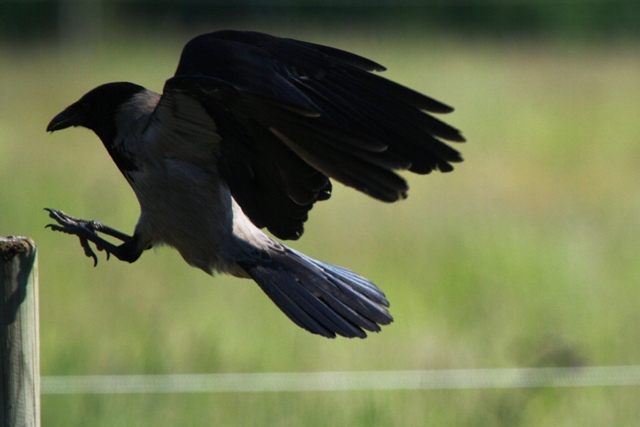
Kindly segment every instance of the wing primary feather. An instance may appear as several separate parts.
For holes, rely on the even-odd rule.
[[[303,147],[295,142],[286,135],[280,133],[277,129],[271,128],[272,132],[277,136],[290,148],[310,164],[327,175],[338,180],[344,184],[355,188],[383,201],[391,202],[405,197],[408,190],[406,181],[391,171],[369,164],[348,154],[336,155],[334,151],[315,149],[310,144]]]

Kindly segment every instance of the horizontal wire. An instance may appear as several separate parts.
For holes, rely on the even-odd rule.
[[[321,391],[473,389],[556,387],[640,386],[640,365],[632,366],[615,366],[564,368],[522,368],[380,371],[310,372],[288,373],[241,373],[207,374],[93,376],[42,376],[41,381],[41,394],[111,394],[134,393],[202,393],[233,392],[286,392]]]

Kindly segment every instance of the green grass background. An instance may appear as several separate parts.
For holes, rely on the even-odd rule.
[[[186,265],[175,251],[165,248],[147,253],[134,265],[105,260],[102,253],[97,268],[83,255],[76,239],[43,229],[49,221],[43,207],[56,207],[78,217],[97,219],[130,233],[139,213],[135,197],[93,133],[82,128],[46,135],[48,120],[87,91],[103,82],[129,80],[158,91],[175,69],[181,47],[194,34],[166,37],[150,34],[61,50],[55,43],[26,49],[4,45],[0,50],[0,235],[29,235],[39,244],[42,375],[74,375],[477,368],[639,364],[640,360],[640,179],[640,57],[636,46],[622,40],[591,42],[461,39],[399,30],[393,33],[271,28],[271,32],[328,44],[357,52],[389,67],[388,77],[457,107],[445,120],[462,130],[470,142],[460,147],[466,160],[453,173],[408,177],[411,187],[408,201],[386,206],[337,184],[331,201],[315,206],[304,238],[291,245],[316,258],[350,268],[373,280],[387,293],[396,322],[365,340],[327,340],[307,333],[288,321],[252,281],[223,277],[212,278]],[[553,388],[549,389],[134,395],[43,395],[43,426],[425,426],[635,426],[640,421],[640,392],[637,387]]]

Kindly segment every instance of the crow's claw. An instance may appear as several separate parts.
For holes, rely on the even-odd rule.
[[[98,251],[106,251],[108,261],[111,250],[100,243],[105,241],[96,233],[106,227],[94,220],[88,220],[78,219],[70,216],[61,211],[48,208],[44,209],[49,212],[49,216],[57,222],[57,224],[47,224],[46,228],[72,235],[76,235],[79,239],[85,255],[94,260],[94,266],[97,266],[98,260],[97,256],[91,247],[89,241],[93,241]]]
[[[85,238],[79,237],[80,243],[82,247],[84,250],[84,254],[88,257],[92,258],[94,262],[94,267],[96,267],[98,263],[98,258],[90,246],[88,240]],[[108,254],[107,256],[107,261],[108,259]]]
[[[94,263],[94,267],[97,266],[98,260],[97,256],[90,246],[87,238],[82,235],[88,233],[95,235],[97,238],[97,235],[93,226],[93,221],[89,221],[75,218],[68,215],[61,211],[49,208],[45,208],[49,213],[50,218],[54,219],[59,224],[49,224],[44,227],[67,234],[76,235],[79,239],[82,247],[86,256],[93,259]],[[101,250],[97,245],[97,250]]]

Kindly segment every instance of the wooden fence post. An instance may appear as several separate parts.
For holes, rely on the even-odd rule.
[[[12,237],[0,237],[0,300],[0,319],[2,323],[0,329],[0,427],[40,427],[40,379],[39,356],[38,287],[36,246],[30,238]]]

